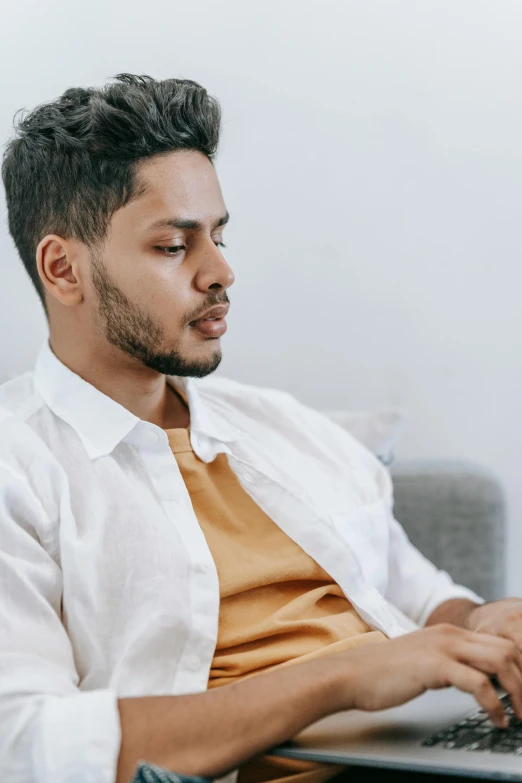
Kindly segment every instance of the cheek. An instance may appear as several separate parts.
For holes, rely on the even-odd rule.
[[[185,317],[197,307],[191,285],[191,278],[186,267],[173,260],[158,257],[146,252],[132,253],[130,247],[126,249],[121,247],[110,255],[110,268],[109,273],[114,283],[129,301],[162,328],[167,340],[177,339],[182,331]]]
[[[182,269],[161,260],[155,263],[141,263],[138,274],[133,275],[131,269],[125,281],[125,289],[134,302],[145,309],[159,314],[182,310],[182,312],[190,307],[190,298],[191,294],[190,281]]]
[[[186,331],[185,320],[187,316],[194,308],[194,302],[192,301],[190,288],[184,285],[180,279],[162,278],[154,281],[150,279],[144,280],[137,293],[142,308],[148,312],[155,322],[161,326],[167,340],[173,340],[179,338]]]

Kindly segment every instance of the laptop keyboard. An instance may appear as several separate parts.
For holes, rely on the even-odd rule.
[[[522,755],[522,722],[514,714],[507,695],[501,699],[510,721],[510,726],[506,729],[497,729],[484,711],[480,710],[458,723],[432,736],[421,744],[425,747],[431,747],[438,746],[445,749],[453,749],[493,753],[500,753],[518,755]]]

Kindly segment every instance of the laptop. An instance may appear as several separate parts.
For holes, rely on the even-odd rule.
[[[507,696],[501,698],[510,717],[510,727],[504,730],[496,729],[471,696],[451,688],[438,691],[429,691],[416,699],[400,707],[371,713],[354,710],[329,716],[305,729],[292,740],[276,749],[273,754],[293,758],[361,766],[499,780],[522,781],[522,722],[515,717]]]

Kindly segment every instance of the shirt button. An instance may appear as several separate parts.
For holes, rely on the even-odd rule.
[[[201,660],[199,656],[197,655],[190,655],[187,660],[187,665],[190,670],[194,671],[198,670],[201,666]]]

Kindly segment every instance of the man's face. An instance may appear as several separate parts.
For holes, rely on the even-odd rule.
[[[138,165],[138,197],[114,213],[104,246],[92,256],[92,281],[96,312],[95,321],[107,340],[125,353],[160,373],[201,377],[215,370],[221,359],[220,337],[226,330],[225,316],[228,308],[227,288],[234,282],[234,277],[221,252],[224,226],[227,220],[227,213],[215,171],[209,160],[200,152],[182,151],[156,157]]]

